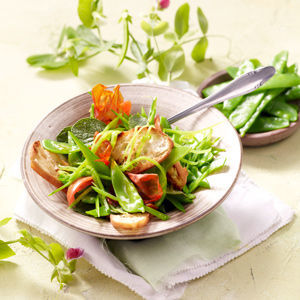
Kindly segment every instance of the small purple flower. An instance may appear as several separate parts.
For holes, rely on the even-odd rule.
[[[158,0],[158,8],[162,10],[168,8],[168,7],[170,4],[170,0]]]
[[[69,248],[66,253],[66,257],[68,260],[77,259],[83,256],[84,250],[81,248]]]

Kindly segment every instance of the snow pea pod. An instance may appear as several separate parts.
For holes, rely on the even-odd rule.
[[[250,95],[246,96],[243,102],[237,106],[237,108],[229,115],[229,119],[233,126],[237,129],[243,127],[255,112],[265,95],[265,93],[257,93],[259,94]]]
[[[285,94],[285,96],[287,100],[291,100],[300,99],[300,85],[296,85],[298,86],[295,86],[288,90]]]
[[[288,56],[288,52],[286,51],[282,51],[276,55],[273,60],[272,64],[275,68],[277,73],[283,73],[287,65]]]
[[[282,74],[276,74],[263,85],[255,91],[258,92],[264,91],[269,89],[284,88],[288,88],[299,85],[300,83],[300,76],[294,73],[286,73]]]
[[[270,131],[287,127],[289,126],[289,121],[286,119],[284,119],[276,117],[267,117],[259,116],[251,127],[248,131],[250,133],[258,133],[263,132]]]
[[[285,90],[283,89],[273,89],[275,90],[268,91],[266,95],[262,98],[259,104],[256,108],[255,112],[252,114],[251,115],[247,122],[239,129],[240,135],[243,137],[245,134],[250,128],[266,106],[271,101],[281,93]]]
[[[96,161],[100,158],[95,154],[80,140],[71,132],[69,132],[69,133],[83,154],[87,161],[90,166],[94,169],[101,174],[109,176],[110,174],[110,170],[108,166],[106,166],[103,162],[99,161]]]
[[[292,122],[296,121],[298,118],[298,114],[297,105],[295,108],[293,105],[286,103],[284,98],[283,96],[279,96],[272,101],[265,107],[264,111],[268,113],[273,116],[281,118],[286,119]]]
[[[74,151],[76,152],[70,152],[68,155],[68,161],[71,166],[77,165],[77,164],[82,162],[82,157],[79,151]],[[68,144],[73,146],[79,149],[76,145],[76,144],[73,140],[71,136],[68,131]]]
[[[134,185],[123,173],[119,167],[116,162],[113,161],[111,165],[111,172],[112,184],[120,205],[126,212],[132,213],[141,212],[145,212],[145,208],[144,205],[143,200],[136,189]]]
[[[80,149],[76,146],[68,144],[69,143],[59,142],[54,141],[52,140],[46,139],[42,141],[42,144],[43,148],[51,152],[59,154],[67,154],[80,151]]]

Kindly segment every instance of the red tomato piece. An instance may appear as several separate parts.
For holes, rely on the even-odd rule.
[[[131,180],[137,187],[143,198],[145,203],[155,202],[161,198],[163,194],[163,191],[161,186],[159,182],[159,178],[157,174],[139,174],[127,173],[128,176]]]
[[[83,177],[79,178],[72,183],[68,188],[67,193],[67,197],[68,205],[70,206],[75,200],[75,194],[81,191],[92,184],[93,180],[94,179],[90,176],[88,177]]]

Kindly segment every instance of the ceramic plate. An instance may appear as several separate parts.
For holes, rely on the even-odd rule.
[[[241,141],[244,146],[255,147],[263,146],[275,143],[284,139],[288,137],[294,133],[300,125],[300,109],[298,115],[298,121],[290,123],[289,127],[284,128],[262,133],[251,133],[245,134],[245,136],[241,138]],[[202,82],[197,91],[200,97],[203,98],[202,92],[205,88],[210,86],[224,82],[232,79],[225,69],[214,74]],[[300,106],[300,100],[296,103]]]
[[[75,123],[79,118],[87,117],[92,100],[89,94],[85,93],[62,104],[47,115],[39,124],[28,138],[23,149],[21,165],[23,180],[28,191],[34,201],[51,216],[60,222],[76,230],[95,236],[112,239],[138,239],[159,236],[182,228],[200,219],[214,210],[226,197],[236,181],[241,165],[241,146],[239,138],[234,128],[220,112],[214,108],[195,114],[177,122],[176,125],[185,130],[193,130],[215,125],[213,133],[215,137],[222,137],[221,146],[227,150],[220,154],[227,157],[227,166],[224,171],[212,175],[208,177],[211,189],[198,191],[194,203],[187,205],[185,213],[175,211],[170,213],[170,219],[166,221],[152,218],[146,227],[133,231],[122,230],[118,231],[111,225],[109,221],[82,215],[68,208],[65,193],[60,192],[50,197],[46,196],[55,188],[31,169],[29,155],[29,147],[35,140],[54,139],[61,129]],[[157,109],[158,115],[170,117],[199,101],[198,97],[184,91],[167,87],[144,85],[125,84],[120,87],[125,100],[131,100],[133,113],[139,111],[142,105],[148,112],[154,96],[158,96]]]

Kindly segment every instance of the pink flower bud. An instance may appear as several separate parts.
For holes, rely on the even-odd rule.
[[[83,256],[84,250],[81,248],[69,248],[66,253],[66,257],[68,260],[77,259]]]
[[[169,8],[168,7],[170,4],[170,0],[161,0],[159,1],[158,2],[158,8],[162,10],[163,9]]]

